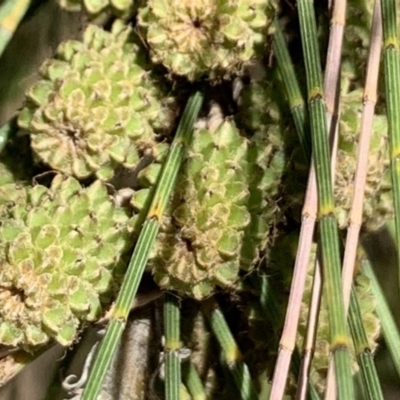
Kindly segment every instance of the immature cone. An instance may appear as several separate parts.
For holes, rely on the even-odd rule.
[[[280,78],[275,69],[265,71],[260,68],[258,72],[260,79],[252,79],[249,84],[244,84],[238,95],[238,101],[239,109],[235,119],[240,127],[246,130],[250,135],[260,131],[267,132],[277,137],[282,137],[287,129],[288,121],[291,116],[287,109],[287,104],[281,101],[285,96],[282,90],[282,85],[280,82]]]
[[[362,93],[359,89],[341,97],[341,111],[339,125],[339,139],[334,181],[335,212],[340,228],[345,229],[348,225],[354,187],[354,176],[356,169],[359,138],[361,129]],[[382,178],[387,174],[389,166],[387,136],[387,121],[385,116],[375,114],[373,122],[372,133],[368,158],[368,168],[363,207],[362,221],[365,228],[370,230],[379,228],[392,213],[392,207],[387,200],[385,203],[386,211],[382,210],[381,214],[376,216],[376,208],[384,192],[388,192],[388,188],[383,188],[387,181]],[[295,150],[292,155],[291,165],[293,170],[287,175],[285,185],[288,201],[288,206],[292,211],[296,218],[300,218],[300,213],[304,200],[308,171],[304,161],[303,155],[299,150]]]
[[[85,32],[83,42],[67,41],[59,47],[57,58],[46,62],[42,68],[43,78],[27,92],[27,104],[19,116],[19,125],[31,133],[31,144],[35,157],[54,169],[81,179],[94,174],[101,179],[110,179],[114,174],[115,169],[120,166],[131,168],[137,167],[144,155],[151,155],[157,143],[156,132],[168,133],[174,120],[168,108],[171,98],[166,97],[162,89],[162,84],[153,79],[150,72],[142,67],[144,60],[137,47],[132,41],[132,31],[118,20],[113,26],[111,34],[95,26],[89,26]]]
[[[266,144],[267,139],[261,138],[250,141],[240,135],[233,122],[225,121],[216,130],[200,129],[195,132],[193,142],[185,163],[178,179],[177,187],[167,215],[163,220],[155,251],[152,256],[151,267],[156,281],[161,287],[174,290],[197,299],[203,298],[211,294],[217,286],[226,287],[234,284],[238,277],[240,269],[250,270],[257,261],[268,237],[269,229],[277,217],[271,213],[271,209],[276,209],[275,200],[272,200],[276,182],[272,184],[269,180],[271,175],[265,167],[270,164],[280,166],[274,159],[276,150],[272,144]]]
[[[133,12],[134,0],[57,0],[57,1],[61,7],[69,11],[81,11],[83,7],[89,14],[96,15],[104,11],[108,11],[118,16],[127,16]]]
[[[174,74],[185,76],[192,81],[207,75],[210,79],[228,77],[241,72],[243,65],[255,57],[257,49],[265,43],[265,37],[275,15],[277,0],[262,1],[258,0],[236,0],[229,2],[221,2],[214,0],[204,0],[194,3],[190,0],[174,1],[149,0],[139,11],[138,18],[138,23],[142,33],[150,48],[152,60],[165,66]]]
[[[29,351],[35,346],[42,345],[53,339],[65,346],[72,344],[77,335],[80,323],[86,321],[94,321],[101,316],[103,303],[109,302],[116,289],[116,274],[121,274],[125,267],[123,258],[131,247],[131,238],[130,217],[125,209],[117,207],[107,193],[106,186],[99,181],[84,189],[74,178],[66,178],[58,174],[53,180],[50,189],[40,185],[27,189],[25,201],[20,201],[8,210],[7,216],[3,216],[0,228],[0,344],[21,347]]]

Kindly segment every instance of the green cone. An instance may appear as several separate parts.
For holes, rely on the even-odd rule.
[[[121,274],[125,268],[124,257],[131,248],[132,243],[129,212],[116,206],[108,194],[105,185],[98,180],[87,188],[82,188],[76,179],[56,175],[52,182],[50,189],[40,185],[27,189],[25,201],[19,202],[9,209],[7,218],[3,218],[0,228],[0,258],[1,262],[0,285],[0,344],[21,347],[29,351],[35,346],[43,345],[52,338],[64,346],[70,345],[76,339],[80,324],[85,321],[94,321],[102,315],[103,305],[109,302],[117,287],[116,275]]]
[[[242,136],[232,121],[224,121],[215,131],[208,129],[199,129],[195,132],[192,146],[180,175],[175,195],[169,209],[169,216],[164,218],[156,247],[152,256],[151,269],[158,284],[163,288],[175,290],[185,295],[199,299],[209,296],[217,286],[227,287],[236,283],[240,269],[250,270],[257,262],[269,236],[269,230],[276,220],[276,201],[274,197],[277,181],[271,182],[271,176],[281,173],[282,164],[276,146],[263,137],[255,137],[250,141]]]
[[[138,23],[143,36],[148,43],[153,61],[164,65],[174,74],[185,76],[191,81],[206,75],[212,79],[229,77],[242,71],[243,65],[254,58],[258,48],[265,44],[265,37],[276,11],[277,1],[273,0],[264,1],[256,0],[237,0],[229,2],[220,2],[212,0],[204,0],[194,3],[188,0],[167,2],[160,0],[149,0],[143,7],[139,8]]]
[[[173,113],[169,108],[172,99],[164,94],[162,83],[153,79],[151,73],[142,67],[145,61],[137,46],[132,41],[132,30],[117,20],[110,34],[97,26],[89,26],[85,32],[83,42],[69,41],[62,44],[58,51],[57,59],[47,61],[42,67],[43,78],[27,92],[27,106],[20,112],[19,125],[30,132],[32,149],[36,159],[63,173],[82,179],[92,175],[104,180],[111,179],[117,167],[135,168],[144,157],[152,155],[158,144],[157,133],[169,133],[174,118]]]

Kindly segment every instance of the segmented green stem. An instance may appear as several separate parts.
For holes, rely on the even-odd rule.
[[[331,339],[331,347],[335,364],[335,368],[339,398],[349,400],[354,399],[354,394],[348,346],[348,339],[342,290],[338,227],[334,212],[334,206],[332,182],[330,168],[330,156],[326,117],[326,108],[324,102],[323,86],[317,37],[317,32],[312,0],[300,0],[298,4],[302,42],[306,71],[309,102],[310,123],[317,183],[319,230],[322,259],[330,321]]]
[[[347,231],[346,240],[343,258],[342,277],[343,287],[343,294],[346,314],[349,307],[351,290],[353,280],[360,229],[362,225],[362,218],[363,202],[368,169],[368,157],[374,112],[376,102],[380,59],[382,35],[380,0],[375,0],[371,32],[371,40],[368,59],[366,79],[363,100],[363,110],[361,120],[361,131],[359,135],[358,151],[357,156],[357,167],[355,172],[353,194],[352,202],[349,217],[349,226]],[[331,370],[333,366],[331,361],[329,367],[327,383],[328,390],[333,385],[334,375]],[[363,325],[360,320],[358,323],[359,330],[363,330]],[[376,374],[376,369],[370,369],[369,372]]]
[[[294,69],[278,19],[275,17],[274,24],[274,49],[279,71],[282,77],[282,81],[286,92],[299,140],[308,161],[311,159],[311,146],[309,134],[309,127],[307,126],[306,107],[296,76]]]
[[[176,136],[172,144],[160,176],[155,193],[137,243],[131,259],[107,328],[105,336],[102,341],[82,396],[82,400],[95,400],[97,396],[109,365],[125,326],[132,302],[135,296],[159,228],[159,224],[166,205],[175,185],[176,178],[181,164],[183,160],[185,151],[189,144],[192,136],[194,122],[197,118],[204,97],[198,92],[189,99],[178,128]]]
[[[361,376],[363,384],[364,392],[368,399],[373,400],[382,400],[384,399],[374,362],[372,353],[369,347],[368,341],[362,321],[362,317],[357,298],[353,288],[351,291],[349,315],[349,324],[357,359],[360,366]]]
[[[164,330],[165,342],[164,346],[165,366],[165,396],[166,400],[172,400],[179,399],[179,394],[181,382],[181,370],[179,352],[181,347],[180,340],[180,320],[179,299],[172,294],[166,293],[165,295],[164,310]]]
[[[205,310],[210,322],[211,328],[221,347],[223,357],[241,395],[241,400],[258,400],[258,395],[253,385],[248,367],[242,360],[242,355],[238,346],[221,311],[214,302],[206,305],[210,308]]]
[[[6,0],[0,8],[0,56],[2,55],[7,45],[11,39],[15,31],[26,12],[30,4],[30,0]]]
[[[400,335],[391,311],[386,299],[385,295],[382,290],[368,259],[364,256],[361,262],[363,271],[369,278],[371,281],[372,292],[376,300],[376,311],[380,321],[384,338],[398,375],[400,378]]]
[[[272,383],[270,399],[277,400],[282,398],[289,370],[293,349],[294,351],[300,310],[301,300],[304,290],[315,222],[316,201],[310,204],[316,197],[310,195],[315,187],[315,175],[312,168],[303,211],[303,218],[299,241],[299,247],[297,253],[285,321],[279,346],[279,351]],[[279,23],[275,20],[275,28],[274,45],[279,69],[291,108],[296,130],[305,155],[310,161],[311,155],[311,147],[309,134],[308,117],[305,102],[302,97],[290,57]]]
[[[185,384],[188,389],[193,400],[206,400],[207,396],[203,385],[200,377],[194,365],[189,361],[182,363],[182,377]]]
[[[382,0],[382,16],[383,34],[385,85],[388,126],[391,170],[395,215],[395,219],[396,235],[395,240],[397,249],[400,250],[400,111],[400,66],[399,43],[397,32],[397,9],[395,0]],[[399,286],[400,284],[400,256],[398,263],[399,273]]]

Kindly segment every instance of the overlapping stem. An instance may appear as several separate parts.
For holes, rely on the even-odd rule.
[[[307,190],[302,216],[302,225],[299,239],[299,243],[292,281],[285,322],[280,342],[280,347],[277,360],[275,367],[270,396],[270,400],[280,400],[283,396],[290,365],[291,357],[295,344],[301,301],[303,295],[309,260],[314,229],[316,213],[316,205],[315,196],[310,196],[315,189],[315,176],[313,167],[312,166],[309,179],[310,184]],[[294,69],[289,67],[291,61],[283,36],[280,32],[279,22],[275,21],[275,27],[277,36],[274,40],[274,46],[277,57],[278,65],[291,107],[296,129],[305,154],[312,153],[306,148],[309,141],[305,138],[308,134],[307,130],[306,109],[304,101],[299,95],[299,91]],[[314,206],[309,207],[310,201]],[[294,84],[296,88],[291,87]]]
[[[365,395],[368,400],[382,400],[384,399],[374,362],[372,353],[369,347],[368,339],[362,322],[362,317],[357,298],[354,289],[351,292],[349,316],[349,324],[357,359],[360,366],[361,376]]]
[[[348,346],[348,339],[342,291],[338,225],[334,213],[334,205],[332,181],[329,159],[330,155],[327,131],[326,110],[325,106],[317,38],[317,32],[312,0],[300,0],[298,4],[300,19],[300,25],[307,80],[310,121],[317,186],[318,202],[319,235],[324,276],[330,320],[331,340],[331,347],[335,364],[335,369],[339,399],[354,399],[354,394]]]
[[[165,400],[174,400],[179,398],[179,393],[181,382],[181,369],[179,353],[181,347],[180,340],[180,320],[179,299],[172,294],[166,293],[164,303],[164,330],[165,342],[164,346],[165,368]]]
[[[400,89],[400,64],[399,43],[397,31],[397,4],[396,0],[382,0],[382,14],[383,36],[384,58],[384,66],[386,101],[388,125],[391,173],[395,214],[396,237],[395,238],[396,248],[400,250]],[[400,284],[400,257],[398,257],[399,267],[399,286]]]
[[[343,291],[345,310],[347,312],[349,306],[351,289],[353,278],[355,262],[360,230],[362,222],[363,201],[368,169],[368,155],[372,130],[372,125],[377,95],[377,91],[382,32],[380,0],[376,0],[373,14],[371,34],[371,42],[368,61],[367,75],[364,93],[364,104],[361,123],[361,128],[357,158],[357,168],[355,173],[353,195],[352,203],[349,218],[349,227],[347,233],[344,253],[342,273]],[[332,383],[333,375],[328,372],[327,386],[330,387]],[[373,363],[370,372],[376,375],[376,371]],[[354,315],[350,315],[350,321],[356,322]],[[364,329],[361,323],[360,329]],[[332,362],[329,367],[332,368]]]
[[[361,262],[363,271],[370,280],[373,294],[376,300],[376,309],[381,325],[384,338],[389,350],[390,354],[398,375],[400,378],[400,354],[399,350],[400,346],[400,335],[395,321],[384,294],[370,264],[369,260],[364,256]]]
[[[280,349],[277,360],[270,399],[278,399],[282,398],[290,362],[291,354],[294,348],[302,295],[304,288],[316,218],[317,206],[317,199],[314,163],[312,163],[309,176],[308,183],[302,215],[302,225],[299,239],[299,243],[292,282],[287,314],[280,344]],[[307,134],[308,127],[305,112],[305,105],[300,103],[301,97],[293,67],[288,67],[292,64],[277,22],[275,22],[276,36],[274,43],[279,67],[291,106],[297,132],[306,154],[308,153],[306,146],[307,142],[303,137]],[[336,101],[340,64],[340,51],[342,40],[344,19],[343,4],[339,4],[334,12],[335,20],[335,28],[332,33],[328,55],[328,62],[325,81],[325,87],[329,94],[329,107],[328,118],[330,126],[332,117],[336,112]],[[303,362],[302,368],[308,369],[311,358],[311,346]],[[333,122],[331,132],[336,133],[337,117]],[[332,156],[332,170],[334,170],[335,158],[335,145]],[[305,391],[309,383],[300,381],[300,385]],[[308,376],[303,371],[301,375],[306,381]],[[312,334],[309,338],[310,347],[313,341]]]
[[[207,398],[206,392],[200,377],[195,367],[192,362],[187,361],[182,364],[182,379],[188,390],[193,400],[206,400]]]
[[[267,276],[253,276],[252,281],[253,285],[256,287],[259,294],[259,303],[263,312],[265,317],[275,325],[279,326],[279,305],[276,300],[276,295],[273,290],[272,283]],[[300,373],[304,373],[304,371],[300,371],[300,366],[301,362],[300,353],[296,347],[293,356],[293,362],[290,368],[296,377]],[[316,389],[312,382],[307,379],[303,379],[302,382],[306,382],[307,386],[304,390],[304,392],[309,393],[310,400],[319,400],[320,398]],[[297,398],[299,398],[301,388],[298,388],[297,394]]]
[[[186,150],[189,145],[192,136],[193,126],[202,104],[203,96],[198,92],[189,99],[179,125],[177,133],[170,149],[159,179],[148,213],[137,242],[115,305],[112,312],[111,318],[89,376],[88,381],[82,396],[82,400],[92,400],[96,399],[109,364],[125,326],[132,302],[135,296],[156,237],[159,229],[159,223],[175,184],[176,178]]]
[[[294,67],[289,54],[280,24],[277,18],[274,19],[274,50],[277,60],[278,68],[280,72],[291,110],[297,134],[301,145],[308,161],[311,159],[311,146],[309,133],[308,120],[306,117],[306,106],[295,74]]]
[[[222,312],[214,302],[208,302],[204,307],[205,312],[210,322],[211,328],[222,349],[222,356],[233,378],[238,390],[241,394],[241,400],[257,400],[258,396],[254,386],[253,385],[248,367],[243,361],[241,352],[231,332]]]

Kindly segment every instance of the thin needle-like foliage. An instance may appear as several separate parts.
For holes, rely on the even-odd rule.
[[[307,189],[304,208],[302,214],[302,225],[299,239],[299,243],[290,292],[286,317],[279,347],[279,351],[273,378],[270,399],[281,399],[283,395],[290,366],[291,356],[295,346],[301,301],[303,295],[309,260],[311,250],[312,238],[314,231],[316,208],[316,201],[313,201],[313,205],[309,205],[311,200],[310,195],[312,191],[311,186],[315,187],[314,167],[311,167],[309,182],[313,182]],[[274,38],[274,47],[276,54],[278,65],[291,107],[292,113],[300,143],[302,143],[305,155],[311,156],[309,144],[305,104],[298,86],[295,74],[286,45],[278,22],[275,21],[276,34]]]
[[[274,36],[274,51],[277,62],[278,68],[280,72],[292,114],[297,134],[307,160],[311,160],[311,139],[309,134],[308,119],[306,115],[306,106],[296,76],[293,64],[291,60],[289,52],[287,48],[282,30],[279,22],[277,18],[274,19],[274,27],[275,31]]]
[[[337,389],[340,399],[354,399],[354,391],[351,373],[347,331],[343,300],[340,267],[339,235],[337,223],[334,213],[333,191],[330,167],[330,155],[327,131],[326,110],[324,102],[324,96],[317,38],[316,24],[312,1],[304,0],[298,3],[303,50],[306,70],[311,132],[317,184],[318,202],[319,234],[327,300],[330,320],[331,340],[331,350],[334,358],[337,383]]]
[[[382,400],[384,399],[377,372],[375,366],[371,349],[370,349],[367,336],[362,321],[362,317],[357,298],[354,289],[351,292],[349,316],[349,324],[354,345],[356,357],[360,367],[360,373],[365,395],[368,400]]]
[[[363,198],[367,176],[368,166],[368,156],[374,111],[376,103],[379,68],[382,34],[381,16],[380,9],[380,2],[376,0],[373,17],[371,36],[371,42],[363,100],[364,105],[361,120],[361,128],[357,159],[357,168],[355,172],[353,195],[352,205],[349,216],[349,227],[347,233],[344,253],[343,270],[343,284],[345,307],[347,308],[349,304],[351,284],[353,275],[359,236],[362,220]]]
[[[302,223],[297,254],[288,307],[288,311],[282,336],[274,377],[271,398],[278,398],[282,397],[290,360],[290,355],[293,350],[295,341],[302,294],[303,293],[309,258],[317,208],[316,187],[314,164],[312,164],[309,177],[308,184],[302,216]],[[337,117],[331,125],[332,116],[336,115],[338,89],[337,91],[340,67],[340,54],[343,35],[345,3],[339,1],[333,11],[334,21],[328,53],[327,69],[325,79],[325,89],[328,94],[328,124],[331,128],[331,132],[337,136]],[[307,155],[306,141],[302,140],[305,128],[304,106],[300,104],[299,91],[293,82],[296,82],[293,68],[287,67],[290,63],[289,56],[284,47],[284,42],[278,26],[276,26],[277,32],[275,36],[275,47],[278,62],[292,109],[294,119],[298,134]],[[313,339],[311,334],[305,347],[306,352],[304,368],[308,370],[311,359],[311,354]],[[332,156],[332,171],[335,167],[335,145]],[[313,302],[314,310],[318,309],[318,302]],[[304,370],[301,375],[305,378],[309,375]],[[306,388],[308,382],[304,382],[301,387]],[[315,316],[310,321],[316,321]]]
[[[321,290],[322,284],[321,267],[317,257],[314,267],[312,290],[311,298],[309,304],[307,324],[307,330],[303,345],[303,353],[300,368],[300,372],[298,380],[298,387],[297,398],[302,400],[307,398],[307,391],[309,386],[311,366],[315,341],[317,332],[319,312],[321,301]]]
[[[376,0],[373,16],[371,34],[371,42],[367,70],[366,82],[364,92],[364,105],[361,120],[361,128],[357,158],[357,167],[355,173],[353,193],[353,197],[349,217],[349,227],[347,233],[343,260],[342,275],[344,302],[346,314],[348,309],[350,300],[350,295],[353,278],[358,242],[362,220],[363,200],[368,168],[368,156],[371,135],[374,110],[376,102],[382,32],[380,6],[380,2]],[[328,391],[332,390],[334,376],[332,372],[333,366],[330,361],[327,382]]]
[[[204,308],[205,312],[210,322],[211,328],[216,338],[220,345],[222,352],[222,357],[232,376],[238,390],[241,394],[241,398],[244,400],[255,400],[259,399],[251,378],[249,368],[243,360],[243,357],[239,348],[219,307],[213,302],[208,302]]]
[[[391,173],[395,214],[396,238],[396,248],[400,250],[400,111],[400,60],[397,21],[398,3],[394,0],[382,0],[382,14],[384,63],[385,87],[388,124],[389,142]],[[400,281],[400,256],[399,259],[399,283]]]
[[[193,400],[206,400],[207,397],[204,386],[198,373],[195,367],[191,361],[187,361],[182,364],[182,378],[183,382],[186,386]]]
[[[164,346],[165,370],[165,400],[173,400],[179,398],[179,394],[181,383],[181,369],[179,353],[181,347],[180,340],[180,322],[179,299],[172,294],[166,293],[164,303],[164,322],[165,342]]]
[[[381,287],[370,263],[367,257],[364,256],[361,262],[364,273],[368,276],[371,282],[373,294],[376,300],[376,310],[381,324],[383,336],[387,345],[393,362],[398,375],[400,378],[400,355],[399,351],[400,345],[400,335],[396,323]]]

